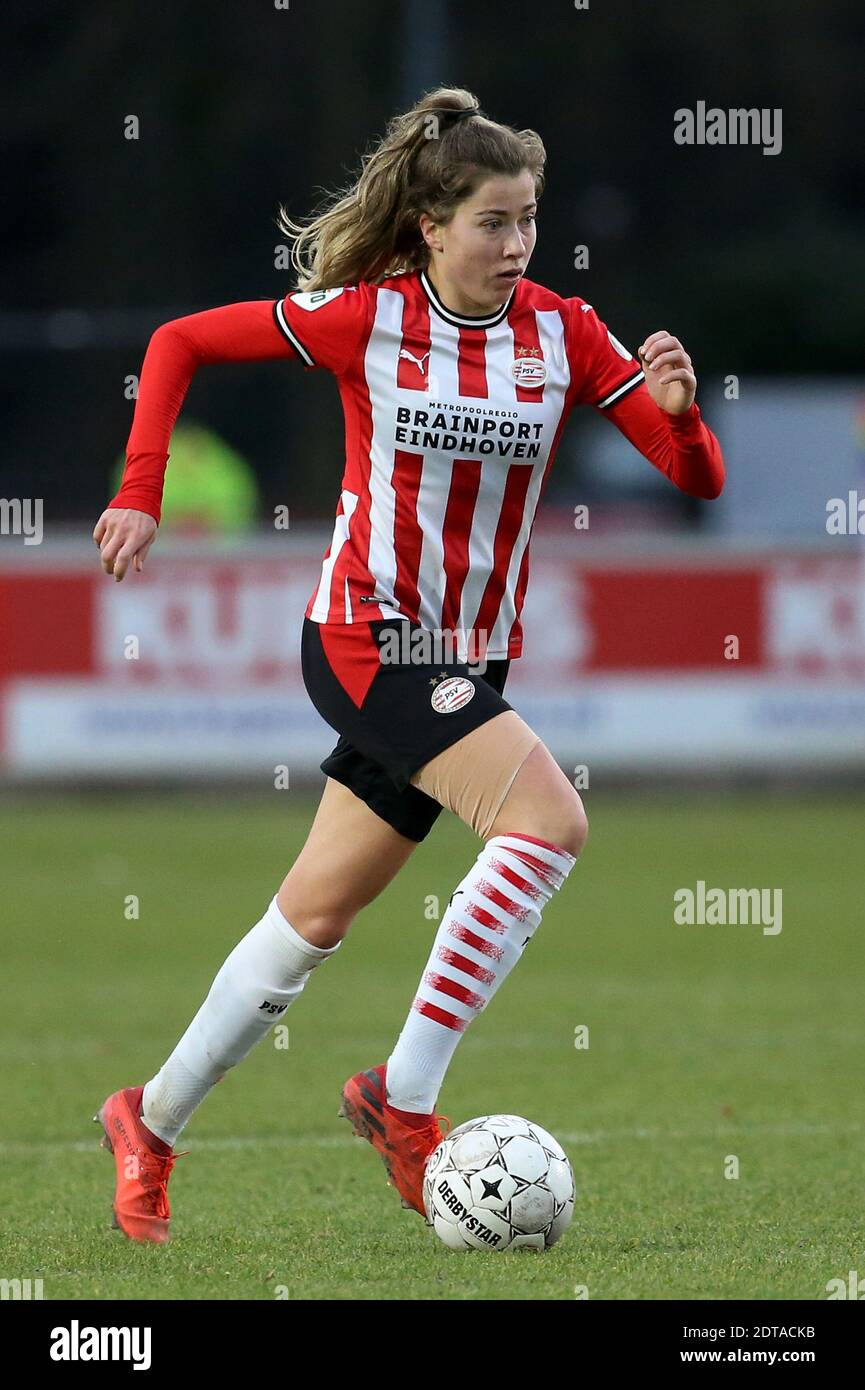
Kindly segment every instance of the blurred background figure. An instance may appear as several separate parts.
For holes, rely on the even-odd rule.
[[[255,472],[249,461],[214,430],[194,421],[180,420],[172,435],[169,463],[166,473],[160,529],[165,533],[229,538],[242,536],[254,527],[259,512],[260,494]],[[110,487],[112,496],[119,488],[126,456],[122,453],[116,461]]]

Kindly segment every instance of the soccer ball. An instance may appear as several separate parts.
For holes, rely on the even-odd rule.
[[[571,1221],[576,1193],[572,1168],[561,1146],[545,1129],[519,1116],[500,1114],[471,1119],[451,1131],[429,1158],[424,1174],[423,1191],[427,1220],[444,1243],[453,1250],[483,1249],[500,1251],[521,1248],[543,1250],[555,1244]]]

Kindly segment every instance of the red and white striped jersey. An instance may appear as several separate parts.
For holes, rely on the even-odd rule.
[[[639,362],[610,334],[591,306],[577,297],[564,299],[541,285],[522,278],[499,311],[479,318],[458,315],[445,308],[424,271],[402,272],[382,282],[288,295],[273,305],[276,324],[308,369],[325,367],[336,374],[345,414],[346,459],[333,536],[305,616],[317,622],[342,624],[396,617],[410,618],[426,629],[471,635],[472,650],[493,659],[520,656],[522,646],[521,613],[529,574],[529,543],[535,514],[567,416],[575,404],[612,407],[644,380]]]

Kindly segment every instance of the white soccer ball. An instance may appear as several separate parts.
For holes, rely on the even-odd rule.
[[[572,1166],[560,1144],[542,1127],[519,1116],[499,1114],[472,1119],[452,1130],[430,1156],[425,1171],[423,1190],[427,1220],[444,1243],[453,1250],[483,1249],[500,1251],[521,1248],[543,1250],[555,1244],[570,1223],[574,1210],[575,1188]]]

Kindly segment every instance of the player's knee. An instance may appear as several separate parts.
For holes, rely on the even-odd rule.
[[[353,915],[347,916],[316,915],[296,914],[296,920],[292,920],[291,924],[299,935],[312,946],[327,949],[339,943],[347,934],[353,920]]]
[[[510,807],[504,806],[490,831],[490,837],[510,833],[521,833],[539,838],[578,858],[585,844],[588,834],[588,820],[580,795],[568,785],[552,788],[544,798],[533,798]]]
[[[315,860],[310,856],[301,855],[286,875],[277,895],[280,909],[293,922],[292,912],[298,919],[313,920],[323,926],[327,921],[346,932],[353,919],[376,895],[363,882],[359,883],[348,877],[329,871],[327,865]]]
[[[577,791],[572,791],[571,795],[563,798],[556,808],[551,809],[551,826],[550,833],[542,837],[547,839],[557,847],[578,858],[582,852],[588,836],[588,819],[581,799]]]
[[[358,909],[358,905],[342,903],[326,904],[306,902],[301,895],[286,882],[277,895],[277,902],[282,914],[300,936],[312,945],[326,949],[342,940],[349,930]]]

